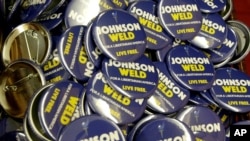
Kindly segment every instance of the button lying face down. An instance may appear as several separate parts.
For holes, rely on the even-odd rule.
[[[76,26],[70,27],[62,34],[60,42],[58,46],[58,50],[60,59],[62,64],[69,73],[76,79],[80,81],[86,82],[92,75],[95,71],[96,68],[95,68],[94,64],[90,61],[89,61],[85,48],[83,44],[84,32],[85,28],[86,27],[78,25],[80,26]]]
[[[170,73],[176,81],[186,88],[191,90],[198,91],[202,91],[208,89],[212,86],[214,79],[214,75],[215,71],[213,65],[210,61],[208,57],[206,57],[204,53],[200,50],[189,45],[180,45],[170,49],[168,56],[166,58],[166,62]]]
[[[159,19],[162,25],[167,31],[169,34],[176,38],[183,40],[188,40],[193,38],[199,31],[201,27],[202,21],[202,15],[200,10],[198,6],[195,1],[196,0],[177,0],[179,1],[173,0],[160,0],[158,4],[158,13]]]
[[[203,106],[189,106],[191,107],[187,107],[181,111],[176,115],[176,119],[182,122],[189,126],[189,127],[193,132],[195,135],[197,140],[203,140],[209,139],[208,141],[216,140],[220,141],[224,141],[225,139],[225,130],[220,118],[214,112],[208,108]]]
[[[39,103],[42,97],[53,84],[54,83],[50,83],[48,84],[43,86],[36,91],[32,97],[29,103],[29,106],[27,110],[26,115],[24,120],[27,128],[24,130],[28,132],[32,132],[30,134],[31,137],[37,138],[43,140],[50,140],[50,138],[46,133],[42,126],[40,121],[39,120],[39,115],[37,111],[39,110]]]
[[[168,71],[164,62],[160,63],[161,62],[156,62],[154,63],[157,69],[159,78],[159,81],[157,85],[157,89],[155,90],[153,95],[147,100],[148,106],[154,111],[159,113],[168,114],[175,112],[184,107],[187,103],[189,99],[190,95],[189,90],[186,89],[182,87],[177,83],[172,78]]]
[[[45,27],[38,23],[24,23],[16,27],[10,32],[5,40],[4,45],[2,49],[2,59],[5,66],[6,66],[13,61],[21,59],[26,59],[31,60],[36,63],[40,65],[45,63],[48,58],[50,53],[51,53],[51,44],[52,46],[51,36],[49,32]]]
[[[7,114],[13,117],[18,118],[23,118],[27,109],[30,98],[33,96],[34,92],[46,83],[44,76],[40,67],[35,64],[34,63],[27,60],[17,60],[19,61],[14,61],[8,65],[6,69],[2,72],[1,76],[0,93],[0,103],[3,108]]]
[[[107,10],[99,14],[95,20],[94,19],[93,27],[92,31],[95,43],[106,56],[114,60],[123,61],[134,61],[142,56],[146,48],[146,34],[143,27],[142,26],[137,19],[126,11],[118,9],[114,9],[110,10]]]
[[[84,140],[96,140],[105,141],[103,140],[112,141],[126,141],[126,140],[119,127],[111,121],[104,118],[100,116],[94,115],[90,115],[92,116],[87,116],[81,117],[74,121],[64,128],[63,128],[61,133],[59,136],[56,140],[59,141],[66,141],[73,140],[71,141]]]
[[[171,43],[173,39],[165,30],[161,25],[159,21],[159,19],[157,15],[157,3],[153,1],[137,1],[132,3],[131,3],[127,10],[131,14],[137,18],[140,23],[141,24],[142,24],[145,30],[147,37],[147,45],[146,47],[150,49],[157,50],[162,48],[166,46]]]
[[[104,59],[103,62],[102,67],[102,71],[108,83],[120,93],[132,98],[146,98],[151,96],[156,89],[158,82],[158,73],[156,68],[151,60],[145,56],[143,56],[137,60],[133,62],[122,62],[110,59]]]
[[[147,102],[143,99],[133,99],[126,96],[118,92],[110,86],[108,84],[105,78],[102,73],[103,72],[97,72],[88,82],[86,93],[86,95],[87,101],[91,109],[96,113],[105,117],[106,117],[116,123],[122,125],[129,123],[131,123],[139,119],[142,115],[146,107]]]
[[[61,129],[62,128],[81,116],[82,116],[80,112],[79,111],[79,107],[81,95],[83,94],[84,88],[81,84],[72,81],[68,81],[67,80],[63,81],[60,81],[51,86],[45,93],[42,97],[39,102],[39,108],[38,110],[39,120],[47,135],[53,140],[55,140],[59,133]]]
[[[193,39],[189,40],[190,43],[200,48],[205,49],[212,49],[220,46],[225,40],[227,36],[227,29],[228,31],[227,25],[226,23],[218,13],[204,14],[203,12],[202,17],[203,17],[201,29]]]
[[[223,68],[220,68],[216,70],[214,83],[210,90],[211,95],[218,104],[220,106],[230,111],[243,113],[246,112],[250,111],[250,95],[249,91],[250,87],[250,78],[248,75],[241,71],[233,68],[227,67]]]

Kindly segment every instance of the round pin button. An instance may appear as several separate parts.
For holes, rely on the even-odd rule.
[[[54,83],[62,80],[66,80],[70,78],[71,76],[71,75],[63,66],[59,57],[58,53],[58,49],[56,47],[52,52],[52,53],[49,58],[45,64],[41,66],[42,69],[47,83]]]
[[[146,34],[143,27],[142,26],[137,19],[126,11],[125,10],[117,9],[110,9],[112,10],[107,10],[99,14],[95,20],[94,20],[92,32],[94,39],[95,43],[106,56],[114,60],[125,61],[134,61],[142,56],[146,48]]]
[[[154,119],[149,121],[141,126],[137,131],[133,139],[133,140],[137,141],[142,140],[152,140],[150,141],[157,140],[180,140],[195,141],[195,138],[191,130],[187,125],[180,121],[173,118],[165,117],[161,117],[163,118]]]
[[[171,75],[172,75],[175,81],[179,83],[186,88],[191,90],[198,91],[202,91],[208,89],[213,86],[212,85],[214,80],[214,75],[215,71],[213,65],[210,61],[208,57],[200,50],[196,48],[189,45],[180,45],[170,49],[166,60],[167,66]]]
[[[93,0],[86,0],[74,1],[75,0],[68,2],[67,7],[65,10],[65,19],[64,19],[66,27],[72,27],[70,26],[80,25],[87,26],[97,15],[103,11],[110,9],[112,9],[116,7],[113,2],[114,1],[106,0],[101,0],[97,1]],[[119,3],[121,1],[115,1]]]
[[[222,11],[225,6],[226,6],[226,1],[228,0],[206,0],[204,1],[196,0],[198,6],[203,13],[214,13]]]
[[[40,16],[35,19],[34,21],[38,22],[44,26],[49,30],[51,30],[55,28],[56,26],[60,26],[58,25],[63,21],[64,15],[64,11],[66,6],[61,6],[58,10],[53,12],[54,13],[50,13],[50,14],[45,16],[45,15]]]
[[[87,55],[89,59],[95,66],[95,67],[99,68],[101,65],[102,60],[104,56],[100,49],[97,47],[94,41],[92,34],[92,28],[93,22],[90,22],[87,26],[84,36],[84,42],[86,50]]]
[[[49,32],[45,27],[38,23],[24,23],[14,28],[8,35],[5,40],[4,45],[2,49],[2,60],[5,66],[6,66],[13,61],[21,59],[27,59],[32,61],[40,65],[44,64],[47,60],[51,51],[52,42],[50,33]]]
[[[60,81],[56,83],[55,83],[44,93],[39,102],[38,115],[40,123],[42,126],[44,130],[46,135],[47,135],[53,140],[55,140],[59,134],[60,130],[71,122],[80,117],[83,116],[79,111],[80,101],[81,96],[83,93],[84,87],[80,84],[72,81],[68,81],[67,80],[63,81]]]
[[[211,139],[208,141],[213,140],[224,141],[225,139],[225,130],[220,118],[213,111],[206,107],[202,106],[189,106],[191,107],[187,107],[181,111],[176,115],[176,119],[180,121],[185,123],[192,131],[195,135],[197,140],[198,139]]]
[[[76,79],[80,81],[85,82],[92,76],[96,69],[94,65],[91,61],[89,61],[83,42],[85,27],[80,25],[76,26],[74,26],[67,28],[65,32],[61,35],[61,38],[58,45],[59,58],[60,58],[62,64],[69,73]]]
[[[129,97],[134,98],[147,98],[151,96],[156,89],[158,82],[158,73],[156,68],[151,60],[145,56],[142,56],[142,57],[133,62],[122,62],[111,59],[104,58],[102,65],[102,71],[109,84],[119,92]]]
[[[19,118],[24,118],[24,116],[28,107],[29,100],[30,100],[36,90],[38,89],[46,83],[45,78],[42,72],[42,71],[38,65],[28,60],[16,60],[18,61],[14,61],[8,65],[2,73],[0,77],[1,77],[1,81],[0,85],[1,89],[0,94],[0,103],[3,108],[8,115],[12,117]]]
[[[63,128],[60,134],[57,139],[59,141],[64,141],[75,140],[73,141],[80,140],[97,140],[122,141],[126,141],[124,135],[123,135],[121,130],[115,123],[100,116],[94,115],[90,115],[92,116],[84,116],[79,118],[72,122],[67,126]]]
[[[205,49],[212,49],[220,46],[225,40],[227,36],[227,29],[228,31],[227,25],[226,23],[218,13],[211,13],[207,14],[203,13],[202,16],[202,24],[201,29],[193,39],[189,40],[190,43],[200,48]]]
[[[193,38],[200,30],[202,23],[202,14],[195,0],[177,0],[179,1],[173,0],[160,0],[158,4],[158,10],[159,21],[169,34],[176,38],[183,40],[188,40]]]
[[[169,35],[161,25],[159,21],[159,19],[157,15],[157,3],[153,1],[141,0],[143,1],[138,1],[131,3],[127,9],[128,12],[129,10],[129,13],[136,17],[142,26],[143,26],[146,33],[147,39],[147,45],[146,47],[150,49],[157,50],[162,48],[166,46],[171,43],[172,43],[173,39],[171,35]]]
[[[158,113],[167,114],[173,113],[179,110],[185,106],[188,102],[190,97],[190,93],[189,90],[185,89],[175,82],[171,76],[168,71],[165,63],[163,62],[156,62],[154,63],[156,67],[158,72],[159,80],[157,85],[157,89],[155,90],[153,95],[149,97],[149,99],[147,101],[147,105],[154,111]]]
[[[211,95],[218,104],[220,106],[230,111],[242,113],[250,111],[250,102],[249,104],[250,98],[249,94],[250,95],[249,91],[250,87],[250,78],[248,75],[241,71],[234,68],[228,67],[224,67],[226,68],[220,68],[216,70],[214,83],[210,90]]]
[[[107,118],[111,120],[115,123],[120,125],[124,125],[130,123],[131,123],[139,119],[142,115],[146,107],[147,103],[145,99],[134,99],[127,97],[127,96],[120,93],[114,89],[109,85],[108,84],[105,78],[102,73],[102,72],[98,71],[91,79],[89,79],[86,92],[86,96],[88,104],[90,107],[95,113]]]
[[[209,54],[210,55],[208,55],[211,61],[215,64],[217,64],[224,61],[228,58],[230,58],[230,56],[234,55],[235,51],[237,47],[238,41],[237,36],[234,30],[229,26],[227,26],[228,30],[227,36],[222,45],[217,47],[213,49],[209,49],[205,50],[204,51]]]
[[[20,11],[19,16],[21,20],[22,23],[25,23],[30,22],[36,18],[49,6],[52,1],[53,0],[45,0],[39,1],[35,0],[32,0],[28,1],[24,1],[20,6]]]

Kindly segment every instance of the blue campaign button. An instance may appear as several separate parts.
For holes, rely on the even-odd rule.
[[[212,63],[211,62],[207,56],[200,50],[192,46],[188,45],[180,45],[175,47],[170,50],[167,57],[166,58],[166,62],[170,73],[173,77],[175,81],[179,83],[186,88],[190,90],[198,91],[202,91],[211,88],[214,80],[214,76],[215,70]]]
[[[64,19],[66,27],[72,27],[70,26],[80,25],[87,26],[92,20],[96,18],[97,15],[103,11],[116,8],[119,9],[121,9],[117,7],[119,7],[123,8],[127,6],[122,2],[120,1],[102,0],[97,0],[99,1],[93,0],[83,0],[77,1],[73,0],[69,2],[68,1],[67,7],[65,11],[65,17]]]
[[[60,81],[56,83],[49,88],[48,89],[41,98],[38,104],[39,104],[38,110],[39,120],[46,134],[47,135],[54,140],[55,140],[63,127],[69,124],[69,123],[82,116],[79,110],[79,108],[80,100],[84,91],[84,87],[80,84],[72,81],[66,80],[62,81]]]
[[[147,104],[146,99],[133,99],[127,96],[122,94],[108,84],[106,79],[101,71],[98,71],[88,82],[88,84],[86,88],[86,94],[87,102],[94,113],[98,114],[111,120],[115,123],[120,125],[124,125],[130,123],[132,123],[140,118],[144,112]]]
[[[214,83],[213,85],[209,90],[213,98],[218,104],[220,106],[227,110],[235,112],[242,113],[250,111],[250,102],[249,104],[250,95],[249,91],[250,87],[250,77],[245,73],[237,69],[229,67],[223,67],[225,68],[220,68],[216,70]]]
[[[102,61],[105,56],[104,56],[102,52],[97,46],[94,41],[94,39],[92,35],[92,28],[93,22],[90,22],[87,26],[84,36],[84,43],[86,48],[86,52],[89,59],[95,66],[95,67],[100,68],[101,64]]]
[[[62,64],[69,73],[76,79],[80,81],[85,82],[92,76],[96,69],[95,65],[90,61],[89,61],[83,42],[84,34],[85,30],[85,26],[77,25],[79,26],[73,26],[68,28],[61,36],[60,42],[58,45],[58,50],[60,59]]]
[[[205,0],[199,1],[201,0],[196,0],[197,4],[202,12],[207,13],[214,13],[222,11],[225,7],[227,2],[226,1],[228,0]]]
[[[215,140],[224,141],[225,139],[225,131],[224,126],[221,121],[221,120],[217,114],[207,107],[203,106],[189,106],[180,111],[176,116],[176,119],[181,120],[179,121],[183,122],[191,129],[194,134],[196,134],[196,139],[202,139],[200,140],[206,139]]]
[[[233,29],[229,26],[226,27],[228,27],[228,31],[227,36],[222,45],[213,49],[203,50],[209,54],[209,57],[212,62],[216,64],[224,61],[228,58],[230,58],[230,56],[234,55],[235,52],[238,44],[237,37],[237,36]]]
[[[111,59],[104,59],[102,65],[102,71],[107,80],[108,83],[118,91],[123,94],[129,97],[134,98],[147,98],[151,96],[154,92],[156,89],[158,82],[158,74],[157,70],[155,66],[151,60],[145,56],[142,56],[142,57],[135,61],[131,62],[124,62],[118,61]]]
[[[159,19],[157,15],[157,3],[153,1],[138,1],[131,3],[127,9],[128,12],[137,18],[140,23],[144,27],[147,37],[147,45],[146,47],[150,49],[157,50],[162,48],[166,46],[171,43],[172,43],[173,39],[173,37],[166,32],[166,31],[161,25],[159,21]]]
[[[138,128],[133,138],[133,140],[139,141],[146,140],[154,141],[163,140],[178,140],[183,141],[181,140],[195,141],[195,137],[191,130],[187,125],[180,121],[173,118],[167,117],[157,117],[159,118],[152,119],[141,125],[140,128]]]
[[[162,25],[166,30],[169,34],[176,38],[183,40],[188,40],[193,38],[200,30],[202,23],[202,14],[195,0],[177,0],[179,1],[173,0],[161,0],[158,4],[158,12],[159,19]]]
[[[38,17],[33,21],[41,23],[44,26],[49,30],[51,30],[55,28],[57,26],[63,21],[64,15],[65,5],[61,7],[56,11],[52,13],[50,13],[50,15],[45,16],[43,15]]]
[[[104,11],[98,15],[94,21],[93,26],[92,33],[96,44],[106,56],[114,60],[123,61],[134,61],[142,56],[146,48],[146,34],[143,27],[136,18],[126,11],[125,10],[117,9],[112,9]]]
[[[126,141],[124,136],[120,128],[113,122],[112,121],[100,116],[96,115],[91,115],[87,116],[81,117],[77,119],[64,128],[62,130],[60,135],[58,136],[57,141],[66,141],[73,140],[71,141],[90,140],[100,140],[119,141]]]
[[[49,5],[52,1],[53,0],[39,0],[41,1],[35,0],[30,0],[28,1],[24,1],[24,2],[21,7],[20,17],[22,22],[24,23],[26,22],[30,22],[39,16]]]
[[[203,12],[202,17],[202,25],[200,30],[194,38],[189,40],[190,43],[200,48],[205,49],[212,49],[218,47],[223,44],[227,36],[227,32],[228,30],[227,25],[226,23],[218,13],[216,13],[204,14]]]
[[[165,63],[163,62],[156,62],[154,63],[156,67],[158,72],[159,80],[157,85],[157,89],[155,90],[153,95],[149,97],[148,101],[147,99],[148,107],[149,107],[154,111],[157,113],[168,114],[173,113],[179,110],[185,106],[188,102],[190,97],[190,91],[185,88],[179,85],[172,77],[168,71]]]

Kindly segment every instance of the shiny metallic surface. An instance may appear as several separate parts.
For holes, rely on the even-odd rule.
[[[24,118],[28,105],[29,102],[35,91],[45,84],[46,82],[42,72],[40,68],[36,64],[31,62],[27,60],[19,60],[13,62],[7,66],[5,70],[2,73],[0,77],[1,78],[0,87],[0,103],[3,108],[3,109],[9,116],[17,118]]]
[[[250,31],[247,25],[240,21],[236,20],[230,20],[226,22],[232,27],[236,34],[238,38],[238,44],[237,48],[233,57],[228,63],[230,65],[234,64],[239,63],[249,54],[250,48]]]
[[[229,19],[232,13],[233,9],[233,4],[232,0],[226,0],[226,6],[225,7],[220,13],[223,19],[225,20]]]
[[[53,83],[49,83],[49,84],[43,86],[38,90],[36,92],[31,99],[29,103],[29,106],[27,112],[27,123],[26,123],[28,127],[29,127],[32,132],[33,138],[37,138],[38,139],[47,141],[51,140],[47,135],[46,137],[45,130],[43,130],[42,126],[39,120],[38,113],[39,112],[37,112],[39,108],[38,104],[41,98],[49,87],[53,85]]]
[[[23,59],[27,59],[32,61],[40,65],[45,63],[47,60],[51,52],[51,48],[52,44],[51,37],[47,29],[40,24],[36,23],[23,23],[15,28],[9,33],[4,42],[4,45],[2,49],[2,60],[4,65],[6,66],[12,62],[16,60]]]

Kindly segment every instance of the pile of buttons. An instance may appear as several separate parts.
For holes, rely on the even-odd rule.
[[[240,21],[234,20],[230,17],[234,5],[231,0],[132,0],[27,0],[5,1],[0,1],[1,12],[0,39],[1,59],[0,80],[0,140],[23,141],[80,141],[196,141],[223,141],[229,138],[226,134],[230,126],[237,123],[236,117],[240,116],[247,120],[244,116],[250,111],[250,77],[235,66],[247,56],[250,50],[250,33],[248,27]]]

